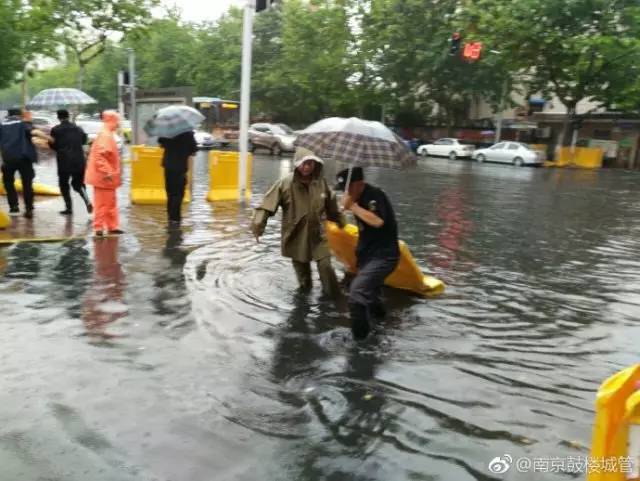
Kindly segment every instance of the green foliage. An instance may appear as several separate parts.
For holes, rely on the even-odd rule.
[[[378,119],[383,115],[407,126],[428,122],[452,126],[465,121],[474,102],[484,98],[496,109],[507,100],[504,93],[520,87],[523,93],[536,92],[556,96],[571,110],[579,100],[587,98],[629,109],[640,109],[639,65],[640,57],[640,6],[632,0],[378,0],[287,0],[255,17],[252,83],[252,116],[303,125],[328,115],[356,115]],[[0,52],[0,83],[7,84],[24,63],[41,51],[55,52],[55,46],[41,34],[26,43],[23,33],[39,24],[44,32],[56,26],[54,40],[62,32],[76,31],[79,39],[56,66],[30,80],[29,92],[34,93],[42,88],[75,85],[78,75],[84,75],[84,90],[99,100],[99,108],[116,106],[116,71],[127,68],[126,47],[135,48],[138,85],[147,88],[192,85],[196,94],[239,100],[241,65],[242,11],[234,7],[214,23],[184,24],[175,11],[153,21],[145,9],[157,0],[106,1],[107,8],[92,10],[101,0],[33,0],[29,12],[20,11],[21,0],[0,0],[0,26],[5,38],[17,39]],[[480,62],[467,63],[449,53],[449,39],[454,31],[460,31],[465,41],[481,40],[486,45]],[[78,48],[97,38],[99,42],[84,52],[86,56],[98,55],[92,63],[78,56]],[[99,33],[119,30],[128,32],[120,42],[101,38]],[[0,92],[0,103],[11,103],[19,89]],[[79,15],[62,18],[61,13],[78,8]],[[26,53],[22,58],[12,45],[23,45]],[[47,9],[57,8],[57,14],[47,20]],[[118,16],[104,15],[117,9]]]

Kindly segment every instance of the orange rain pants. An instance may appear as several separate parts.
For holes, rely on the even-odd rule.
[[[93,223],[95,231],[101,231],[104,229],[111,231],[119,228],[119,217],[115,189],[105,189],[94,187],[94,219]]]

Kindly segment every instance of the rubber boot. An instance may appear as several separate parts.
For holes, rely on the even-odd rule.
[[[366,306],[361,304],[350,304],[350,315],[352,332],[355,339],[365,339],[370,331],[370,326],[368,317],[368,311]]]

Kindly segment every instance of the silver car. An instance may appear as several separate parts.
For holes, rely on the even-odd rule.
[[[86,133],[88,138],[87,143],[87,150],[103,128],[103,122],[99,121],[77,121],[75,124],[82,128],[85,133]],[[124,141],[122,137],[116,133],[114,133],[114,137],[116,141],[117,147],[121,155],[124,151]]]
[[[500,142],[488,148],[474,150],[472,158],[479,162],[490,161],[495,162],[508,163],[517,166],[542,164],[544,160],[543,153],[535,150],[525,144],[518,142]]]
[[[260,148],[269,150],[272,155],[279,155],[283,152],[293,152],[295,149],[294,142],[296,139],[296,133],[290,127],[285,124],[255,123],[250,126],[249,131],[249,150],[253,152],[257,149]]]

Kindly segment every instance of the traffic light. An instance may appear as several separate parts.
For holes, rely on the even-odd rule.
[[[459,52],[461,43],[461,36],[459,32],[454,32],[450,40],[450,55],[455,55]]]
[[[468,61],[475,61],[479,60],[482,50],[483,44],[480,42],[472,42],[468,43],[464,43],[463,58]]]
[[[256,12],[260,12],[267,9],[271,6],[276,3],[277,0],[256,0]]]

